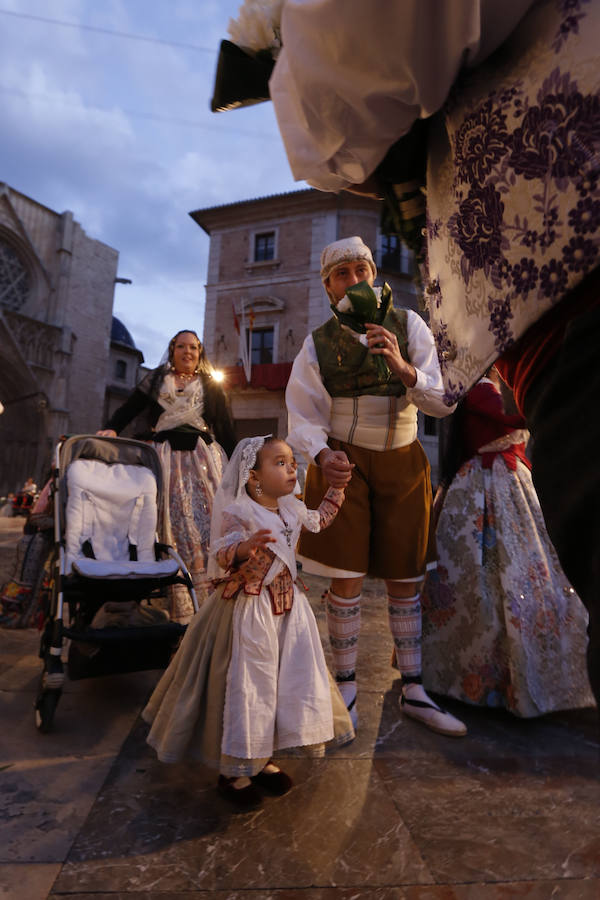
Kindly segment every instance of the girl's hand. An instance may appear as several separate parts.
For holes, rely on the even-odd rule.
[[[111,437],[115,437],[117,436],[116,431],[115,431],[111,429],[103,429],[105,430],[100,430],[96,432],[96,435],[101,436]]]
[[[396,335],[386,329],[381,325],[377,325],[373,323],[364,323],[367,330],[367,339],[370,352],[374,354],[383,355],[390,370],[401,378],[406,387],[411,388],[415,386],[417,379],[415,368],[403,358],[400,352]]]
[[[261,529],[253,534],[248,540],[240,542],[237,547],[235,559],[236,562],[242,562],[255,555],[258,549],[266,548],[269,543],[275,542],[276,539],[272,537],[272,532],[268,529]]]

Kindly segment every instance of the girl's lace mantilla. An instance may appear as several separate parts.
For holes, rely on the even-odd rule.
[[[267,438],[272,436],[270,435],[265,436],[259,436],[249,439],[247,444],[243,448],[240,467],[240,475],[239,486],[247,484],[250,472],[255,466],[258,453],[262,448]]]

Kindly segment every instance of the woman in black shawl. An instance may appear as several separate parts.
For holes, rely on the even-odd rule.
[[[176,333],[169,343],[166,360],[143,379],[123,405],[116,410],[99,434],[114,436],[136,420],[135,438],[153,441],[160,456],[164,475],[164,489],[169,502],[165,503],[161,533],[162,539],[176,548],[190,571],[199,602],[203,602],[207,587],[206,567],[213,496],[221,480],[223,468],[235,445],[232,417],[224,390],[214,378],[203,347],[196,333],[190,329]],[[170,611],[173,621],[188,622],[193,612],[187,589],[177,585],[171,588]]]

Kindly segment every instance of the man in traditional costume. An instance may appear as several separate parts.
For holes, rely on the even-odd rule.
[[[294,362],[286,393],[289,421],[288,442],[310,462],[304,498],[309,505],[330,486],[346,489],[346,501],[333,525],[315,541],[311,534],[302,536],[299,550],[305,571],[332,578],[327,601],[327,619],[336,677],[343,696],[356,722],[356,674],[362,582],[366,574],[386,580],[389,622],[394,641],[396,662],[402,676],[401,704],[405,713],[438,732],[455,736],[466,734],[466,726],[434,703],[421,685],[421,623],[420,590],[427,564],[431,560],[429,529],[431,502],[430,466],[417,437],[417,408],[432,416],[446,416],[451,410],[443,401],[443,385],[432,335],[424,321],[413,310],[393,308],[389,286],[375,289],[372,321],[359,321],[355,287],[368,294],[377,272],[371,251],[357,235],[328,245],[321,255],[321,276],[335,315],[306,338]]]
[[[599,61],[600,3],[583,0],[463,0],[451,3],[417,0],[391,5],[382,0],[367,4],[354,0],[285,1],[280,26],[282,47],[268,85],[294,176],[326,191],[355,190],[401,200],[393,212],[398,232],[415,236],[415,202],[426,166],[426,229],[424,281],[448,404],[462,397],[493,361],[511,388],[533,438],[532,474],[549,532],[565,573],[589,611],[588,675],[596,698],[600,702],[600,495],[600,418],[596,413],[600,384],[597,348],[600,341],[600,68]]]

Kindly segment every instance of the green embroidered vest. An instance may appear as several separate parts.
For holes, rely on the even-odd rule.
[[[333,397],[352,397],[362,395],[390,396],[400,396],[405,394],[407,388],[398,376],[391,374],[389,380],[384,381],[375,362],[376,357],[347,330],[341,326],[337,318],[334,316],[312,333],[321,375],[327,391]],[[404,309],[397,310],[391,307],[382,324],[388,330],[396,335],[401,354],[405,360],[410,361],[408,356],[407,313]]]

